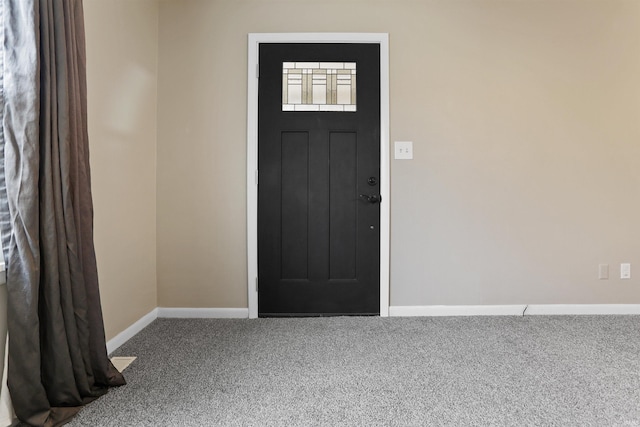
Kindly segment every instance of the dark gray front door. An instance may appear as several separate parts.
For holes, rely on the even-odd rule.
[[[380,306],[379,280],[380,204],[380,50],[378,44],[261,44],[259,49],[258,180],[258,316],[378,315]],[[345,111],[327,111],[338,108]]]

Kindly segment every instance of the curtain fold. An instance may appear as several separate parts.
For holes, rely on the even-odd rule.
[[[0,177],[0,224],[6,247],[9,347],[8,384],[16,414],[21,421],[36,426],[56,426],[65,422],[85,404],[105,393],[108,386],[124,385],[124,379],[107,358],[93,238],[93,212],[90,177],[87,123],[85,51],[82,0],[0,0],[2,4],[4,42],[3,81],[3,139],[0,162],[4,165],[4,195]]]

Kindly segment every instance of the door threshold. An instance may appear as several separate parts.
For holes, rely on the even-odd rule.
[[[373,317],[380,316],[379,312],[373,313],[259,313],[258,318],[294,318],[317,317],[347,317],[345,316],[354,317]]]

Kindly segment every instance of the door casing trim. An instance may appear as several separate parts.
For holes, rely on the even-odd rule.
[[[258,242],[257,223],[258,219],[257,204],[258,164],[258,64],[259,44],[264,43],[371,43],[380,45],[380,165],[380,193],[382,197],[380,216],[380,317],[389,317],[390,231],[390,165],[389,142],[389,52],[388,33],[248,33],[247,117],[247,275],[249,318],[258,318],[258,263],[257,252]]]

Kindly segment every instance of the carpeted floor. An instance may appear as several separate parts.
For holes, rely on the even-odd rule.
[[[113,354],[138,357],[124,373],[129,384],[111,391],[85,408],[69,426],[468,426],[640,426],[640,316],[581,316],[549,317],[529,316],[525,317],[390,318],[323,318],[236,320],[208,319],[158,319]]]

